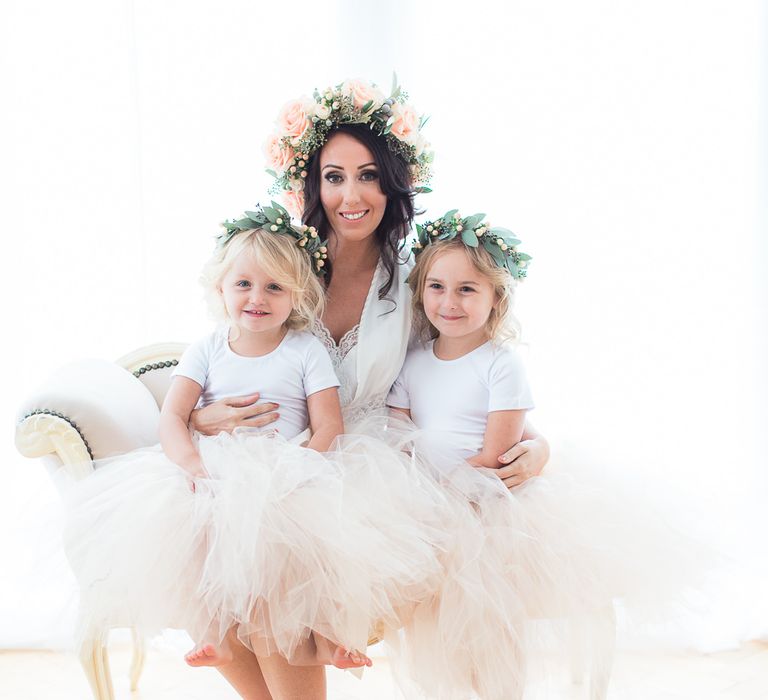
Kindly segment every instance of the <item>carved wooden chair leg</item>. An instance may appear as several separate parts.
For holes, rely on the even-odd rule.
[[[130,681],[130,690],[133,692],[137,690],[140,677],[144,667],[146,650],[145,641],[144,637],[138,634],[133,627],[131,630],[133,642],[133,652],[129,675]]]
[[[106,644],[93,639],[85,643],[81,649],[79,655],[80,661],[91,687],[95,700],[114,700],[114,692],[111,675]]]

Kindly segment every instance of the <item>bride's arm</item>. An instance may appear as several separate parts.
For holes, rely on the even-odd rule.
[[[498,470],[497,474],[504,482],[507,487],[511,489],[532,477],[540,474],[549,460],[550,452],[549,445],[545,437],[536,431],[530,421],[526,421],[521,441],[498,457],[498,461],[502,465]]]
[[[280,405],[273,403],[267,403],[257,404],[259,393],[247,396],[222,399],[214,402],[203,408],[194,410],[190,417],[190,424],[193,429],[205,435],[216,435],[221,432],[231,432],[237,427],[263,427],[278,419],[279,415],[276,411]]]

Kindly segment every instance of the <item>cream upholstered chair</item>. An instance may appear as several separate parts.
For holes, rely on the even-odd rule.
[[[114,363],[100,360],[84,360],[61,368],[24,402],[20,409],[16,432],[16,448],[26,457],[41,458],[53,469],[64,469],[72,479],[82,479],[94,470],[94,460],[158,443],[159,408],[170,384],[172,370],[186,346],[179,343],[165,343],[142,348],[121,358]],[[106,645],[108,630],[104,630],[104,634],[87,641],[80,650],[80,659],[96,700],[114,700],[114,694]],[[135,691],[144,664],[145,642],[133,631],[134,648],[130,674],[130,688]]]

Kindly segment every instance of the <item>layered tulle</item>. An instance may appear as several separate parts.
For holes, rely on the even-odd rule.
[[[165,457],[160,448],[142,450],[99,464],[93,474],[68,489],[65,547],[81,586],[81,637],[90,637],[112,626],[133,626],[142,634],[153,634],[166,627],[178,627],[219,642],[233,628],[243,643],[259,655],[278,653],[297,663],[313,663],[317,640],[363,650],[373,628],[400,628],[418,603],[431,595],[441,576],[440,554],[446,546],[447,501],[429,480],[420,484],[407,457],[379,440],[359,435],[344,436],[334,451],[322,454],[275,435],[245,430],[196,441],[210,478],[196,480],[196,492],[191,491],[185,473]]]
[[[408,454],[418,478],[440,490],[451,518],[446,524],[446,542],[440,557],[443,575],[436,589],[415,607],[400,629],[387,634],[403,683],[431,698],[456,699],[476,697],[491,700],[522,697],[528,667],[550,654],[565,662],[570,651],[588,650],[586,661],[597,676],[608,673],[615,631],[615,606],[635,625],[665,618],[686,603],[686,593],[705,569],[705,550],[668,523],[647,499],[582,461],[553,458],[544,473],[509,492],[493,470],[474,468],[454,456],[450,449],[406,420],[381,413],[358,423],[355,430],[381,436]]]
[[[305,641],[311,633],[349,648],[364,649],[371,630],[378,624],[399,627],[409,610],[434,589],[440,574],[438,554],[443,545],[444,532],[429,522],[435,518],[433,495],[412,489],[408,462],[382,442],[360,436],[343,438],[338,449],[322,455],[279,438],[238,433],[199,440],[201,455],[212,476],[202,487],[212,504],[209,540],[200,589],[206,610],[225,627],[236,624],[240,639],[258,654],[278,653],[298,663],[305,662]]]
[[[80,620],[77,640],[91,639],[105,633],[110,627],[133,626],[143,635],[153,635],[168,627],[195,629],[204,624],[196,592],[203,560],[209,519],[210,502],[192,493],[182,470],[166,458],[158,447],[139,450],[116,458],[97,462],[95,471],[86,478],[68,485],[64,491],[65,520],[64,529],[64,548],[80,587]]]

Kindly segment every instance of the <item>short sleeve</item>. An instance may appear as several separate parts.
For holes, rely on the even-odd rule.
[[[534,405],[523,363],[518,354],[510,349],[503,348],[498,350],[491,365],[489,373],[489,395],[488,412],[507,410],[533,409]]]
[[[405,367],[398,376],[390,390],[386,400],[386,404],[394,408],[410,409],[410,403],[409,394],[406,387],[405,374]]]
[[[191,379],[204,388],[206,384],[210,362],[211,340],[210,336],[193,343],[186,349],[172,373],[172,377],[181,376]]]
[[[333,387],[339,387],[340,383],[335,373],[329,354],[317,338],[308,334],[308,339],[305,356],[303,382],[305,396],[309,396],[320,391]]]

